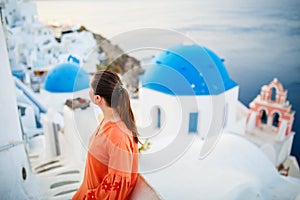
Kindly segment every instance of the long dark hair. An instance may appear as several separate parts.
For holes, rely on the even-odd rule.
[[[109,107],[112,107],[119,115],[121,119],[126,125],[128,129],[132,131],[135,143],[139,142],[137,129],[134,116],[132,110],[130,102],[130,97],[128,92],[123,86],[122,82],[117,74],[113,72],[106,70],[95,72],[91,85],[94,91],[94,94],[103,97],[107,103]]]

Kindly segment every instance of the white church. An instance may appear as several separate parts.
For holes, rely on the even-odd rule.
[[[140,104],[141,109],[140,120],[143,124],[140,131],[145,132],[147,136],[155,136],[161,138],[174,138],[179,135],[197,134],[203,139],[221,133],[222,129],[236,121],[238,96],[239,86],[229,76],[222,60],[213,52],[207,48],[195,45],[178,45],[157,55],[152,61],[142,78],[142,87],[140,90]]]

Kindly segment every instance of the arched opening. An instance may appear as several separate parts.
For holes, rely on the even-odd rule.
[[[276,111],[273,116],[273,120],[272,125],[276,127],[278,127],[279,121],[279,115]]]
[[[261,123],[263,124],[267,124],[267,121],[268,117],[265,110],[264,109],[260,111],[261,113],[260,112],[261,116]]]
[[[162,125],[162,113],[163,115],[162,111],[163,112],[159,106],[154,106],[151,110],[151,116],[152,120],[151,124],[152,124],[151,126],[155,129],[160,129]]]
[[[272,101],[276,101],[276,88],[274,87],[272,87],[271,92],[271,99]]]
[[[26,180],[27,176],[26,170],[23,166],[22,169],[22,176],[23,180]]]
[[[157,128],[161,128],[161,110],[158,106],[157,109]]]

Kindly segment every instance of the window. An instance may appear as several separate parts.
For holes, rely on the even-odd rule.
[[[263,124],[267,124],[267,120],[268,118],[265,110],[262,110],[261,113],[261,123]]]
[[[162,111],[160,107],[158,106],[154,106],[151,110],[151,120],[152,118],[151,126],[155,129],[160,129],[162,125],[163,112]]]
[[[197,128],[198,124],[198,112],[192,112],[191,114],[190,112],[189,119],[189,133],[197,133],[198,129],[197,131],[198,126]]]
[[[157,108],[157,128],[161,128],[161,109],[159,108]]]
[[[272,101],[276,101],[276,90],[273,86],[271,93],[272,91],[271,95],[271,99]]]
[[[272,125],[276,127],[278,127],[279,121],[279,114],[276,112],[275,114],[274,112]]]

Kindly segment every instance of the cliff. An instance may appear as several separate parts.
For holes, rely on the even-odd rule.
[[[140,61],[133,57],[128,55],[117,45],[112,44],[110,41],[99,34],[93,33],[95,40],[96,38],[98,49],[99,47],[99,52],[105,52],[106,58],[106,62],[102,63],[97,66],[98,69],[108,69],[112,71],[116,72],[122,75],[122,79],[125,85],[133,98],[137,95],[139,80],[139,75],[143,74],[145,70],[140,67]]]

